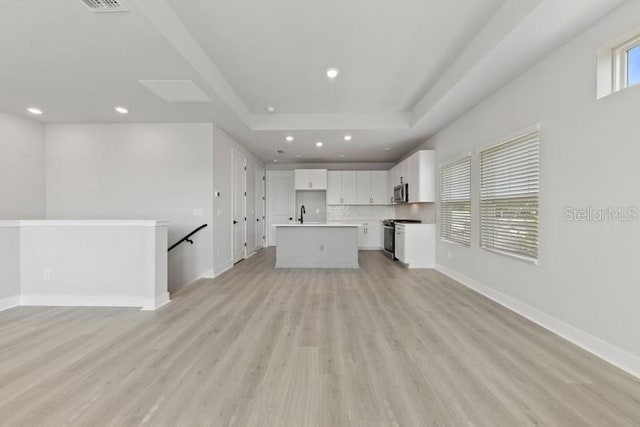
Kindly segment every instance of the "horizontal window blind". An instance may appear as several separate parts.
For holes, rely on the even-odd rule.
[[[465,156],[464,158],[442,166],[441,171],[441,192],[440,215],[440,234],[442,239],[460,244],[466,246],[470,246],[471,232],[471,156]]]
[[[538,258],[539,215],[539,132],[535,130],[480,152],[480,229],[480,247],[534,260]]]

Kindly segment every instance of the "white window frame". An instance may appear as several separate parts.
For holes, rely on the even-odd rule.
[[[537,133],[538,143],[538,147],[540,147],[540,123],[506,136],[490,144],[477,148],[476,153],[478,158],[479,168],[479,181],[480,191],[478,196],[479,200],[479,233],[480,237],[479,241],[480,248],[486,251],[499,254],[531,264],[538,265],[540,253],[540,191],[539,187],[537,193],[537,219],[538,229],[536,247],[536,256],[532,257],[512,252],[507,250],[503,250],[492,247],[486,247],[483,241],[483,199],[483,184],[482,153],[495,148],[501,145],[510,143],[529,134]],[[540,154],[538,151],[538,174],[540,171]],[[538,179],[538,186],[539,186],[539,177]]]
[[[599,49],[597,52],[597,85],[596,99],[600,99],[627,88],[628,51],[640,45],[640,27],[637,27],[632,30],[627,32]]]
[[[472,240],[472,189],[472,171],[473,159],[471,153],[466,153],[458,157],[440,164],[440,173],[439,175],[440,181],[439,214],[440,218],[440,239],[444,242],[470,248]],[[458,203],[460,202],[467,202],[469,207],[469,237],[468,242],[459,241],[443,236],[443,227],[442,216],[443,205],[450,203]],[[468,183],[469,191],[468,199],[448,200],[443,200],[443,173],[446,168],[464,161],[468,161],[469,167],[469,179]],[[451,232],[447,234],[451,237]]]
[[[628,69],[629,65],[628,60],[628,51],[629,51],[640,46],[640,33],[638,35],[613,49],[613,58],[614,70],[613,74],[614,82],[614,91],[618,91],[628,87]]]

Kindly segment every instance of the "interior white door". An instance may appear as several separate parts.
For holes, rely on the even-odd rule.
[[[288,223],[292,221],[295,215],[295,202],[294,175],[294,171],[273,171],[269,170],[266,174],[267,221],[267,226],[268,246],[274,246],[277,244],[276,239],[276,231],[272,224],[279,224]]]
[[[246,160],[244,156],[236,151],[232,151],[232,218],[233,262],[235,263],[245,258],[246,232],[246,172],[245,168],[246,164]]]
[[[257,165],[255,167],[255,204],[256,208],[255,241],[256,250],[263,248],[266,244],[265,225],[266,221],[265,204],[265,169]]]

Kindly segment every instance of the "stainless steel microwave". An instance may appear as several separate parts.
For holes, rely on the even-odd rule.
[[[394,187],[393,198],[393,202],[396,203],[407,203],[409,198],[408,197],[408,185],[407,183],[403,183]]]

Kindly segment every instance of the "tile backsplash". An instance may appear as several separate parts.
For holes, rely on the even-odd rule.
[[[327,221],[337,221],[360,220],[381,220],[390,218],[394,218],[394,206],[327,206]]]
[[[370,220],[380,220],[392,218],[421,220],[424,223],[431,224],[435,223],[436,217],[435,213],[436,207],[435,203],[416,203],[414,204],[405,204],[390,206],[327,206],[326,215],[327,221]]]
[[[433,224],[436,222],[436,203],[415,203],[413,204],[409,204],[395,205],[395,218],[420,220],[422,223]]]

